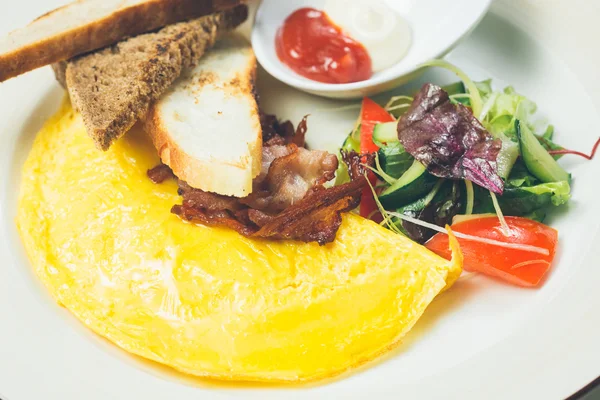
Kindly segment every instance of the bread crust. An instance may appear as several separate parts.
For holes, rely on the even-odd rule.
[[[152,31],[170,24],[195,18],[231,8],[244,1],[238,0],[148,0],[142,3],[122,9],[118,9],[102,18],[56,34],[39,41],[25,45],[19,48],[0,55],[0,82],[37,68],[71,58],[75,56],[105,47],[118,42],[124,38]],[[12,32],[9,36],[28,30],[32,30],[42,21],[47,22],[56,19],[56,24],[61,25],[60,17],[62,12],[76,2],[43,15],[21,30]],[[79,0],[78,4],[86,1]]]

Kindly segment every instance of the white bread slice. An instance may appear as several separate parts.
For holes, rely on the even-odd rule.
[[[252,180],[260,173],[262,157],[262,132],[254,88],[256,69],[256,60],[250,44],[237,33],[220,39],[212,50],[201,59],[197,67],[184,73],[149,111],[143,123],[164,163],[170,166],[176,176],[195,188],[224,195],[244,197],[252,192]]]
[[[170,24],[203,16],[227,9],[240,4],[241,0],[79,0],[41,16],[26,27],[12,32],[6,37],[0,39],[0,82],[37,68],[54,63],[113,44],[127,37],[155,30]],[[10,12],[10,4],[5,4],[5,12]]]

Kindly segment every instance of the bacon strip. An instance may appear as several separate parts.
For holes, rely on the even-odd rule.
[[[147,171],[148,176],[153,183],[160,184],[168,179],[175,178],[175,176],[169,166],[161,164],[154,168]]]
[[[333,242],[342,221],[341,214],[352,210],[359,205],[361,192],[365,184],[364,178],[342,185],[326,189],[321,187],[315,188],[298,203],[285,210],[263,226],[260,230],[252,236],[257,237],[277,239],[297,240],[305,242],[317,242],[322,245]]]
[[[184,194],[183,204],[174,206],[171,211],[185,220],[211,226],[221,226],[230,228],[247,237],[287,240],[297,240],[305,242],[317,242],[321,245],[333,242],[342,221],[341,214],[352,210],[358,206],[361,192],[365,184],[364,178],[342,185],[326,189],[321,187],[313,189],[299,202],[276,214],[270,214],[264,211],[249,208],[234,212],[230,210],[212,210],[208,207],[191,206],[185,197],[200,191],[195,188]]]
[[[335,177],[335,172],[338,166],[338,161],[336,156],[323,151],[314,150],[310,151],[303,148],[298,148],[294,143],[283,147],[279,145],[263,148],[263,169],[267,167],[267,174],[262,174],[255,180],[253,193],[240,201],[252,208],[274,212],[282,211],[301,200],[312,187],[322,185]],[[275,153],[280,154],[277,158],[269,157]],[[270,164],[265,165],[269,159],[273,159]]]

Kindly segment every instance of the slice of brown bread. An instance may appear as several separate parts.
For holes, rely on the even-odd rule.
[[[82,115],[87,131],[99,149],[107,150],[113,142],[129,130],[147,111],[151,103],[159,98],[164,91],[179,77],[182,71],[195,65],[207,49],[214,44],[219,34],[233,29],[247,19],[248,13],[247,5],[240,5],[230,10],[193,20],[168,26],[155,33],[140,35],[91,54],[53,65],[57,79],[68,89],[73,105]]]

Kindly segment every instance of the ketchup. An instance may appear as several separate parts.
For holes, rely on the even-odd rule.
[[[311,8],[303,8],[296,11],[289,16],[277,33],[276,42],[276,49],[279,59],[297,73],[305,77],[319,82],[341,84],[361,81],[369,79],[373,75],[371,58],[365,47],[360,43],[345,35],[339,27],[332,22],[324,12]]]

